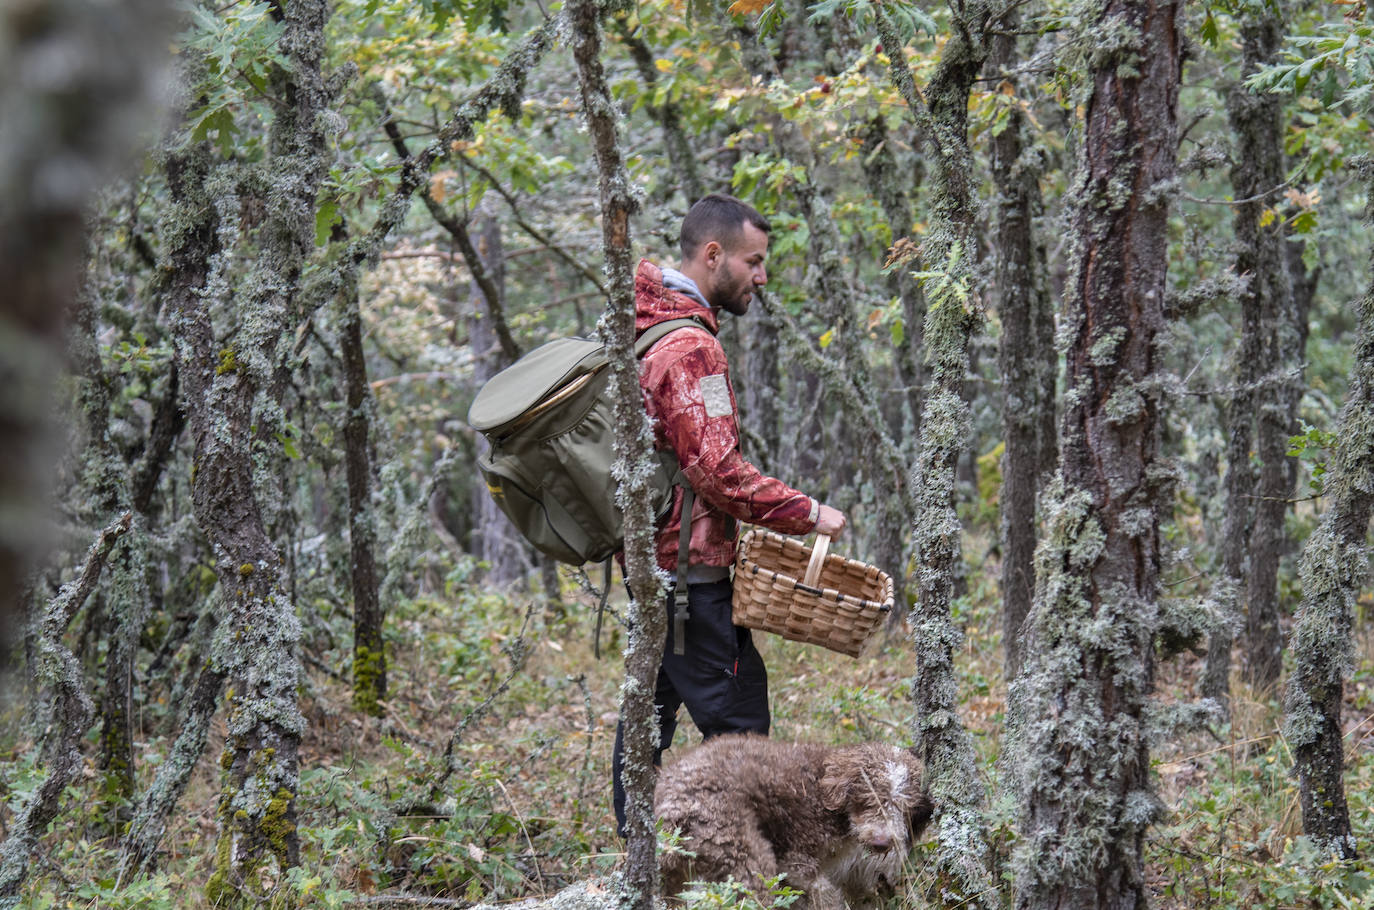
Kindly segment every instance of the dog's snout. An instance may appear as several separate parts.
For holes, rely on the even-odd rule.
[[[889,833],[881,832],[873,835],[869,843],[870,848],[877,852],[882,853],[888,851],[893,845],[893,839]]]

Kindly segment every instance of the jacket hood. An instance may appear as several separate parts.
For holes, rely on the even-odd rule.
[[[669,320],[688,317],[699,319],[713,334],[718,333],[719,325],[717,312],[687,294],[669,289],[664,286],[662,268],[645,259],[640,261],[635,278],[636,334],[641,333],[651,326]]]

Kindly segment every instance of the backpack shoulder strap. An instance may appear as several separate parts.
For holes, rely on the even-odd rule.
[[[637,338],[634,348],[636,357],[642,356],[651,347],[665,336],[678,329],[692,327],[701,329],[709,333],[710,329],[701,321],[692,317],[684,317],[661,322],[649,327]]]

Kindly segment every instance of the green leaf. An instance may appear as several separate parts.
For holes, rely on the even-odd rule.
[[[315,246],[324,246],[328,243],[334,226],[342,223],[342,217],[339,212],[336,200],[328,199],[321,202],[316,212],[315,227]]]
[[[1293,231],[1300,234],[1310,233],[1316,228],[1318,221],[1316,213],[1310,210],[1301,211],[1291,219],[1290,224]]]
[[[1219,31],[1214,17],[1210,11],[1209,11],[1200,28],[1200,37],[1203,42],[1214,48],[1218,47],[1219,43]]]

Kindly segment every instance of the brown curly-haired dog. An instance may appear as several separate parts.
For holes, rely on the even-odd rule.
[[[799,905],[817,910],[870,905],[893,892],[913,838],[921,833],[934,809],[924,790],[922,765],[911,751],[877,743],[840,747],[782,742],[755,735],[726,735],[712,738],[660,772],[654,806],[664,828],[681,832],[680,850],[659,853],[665,895],[677,895],[689,881],[723,881],[731,877],[747,885],[767,904],[762,879],[786,873],[785,883],[806,893]]]

